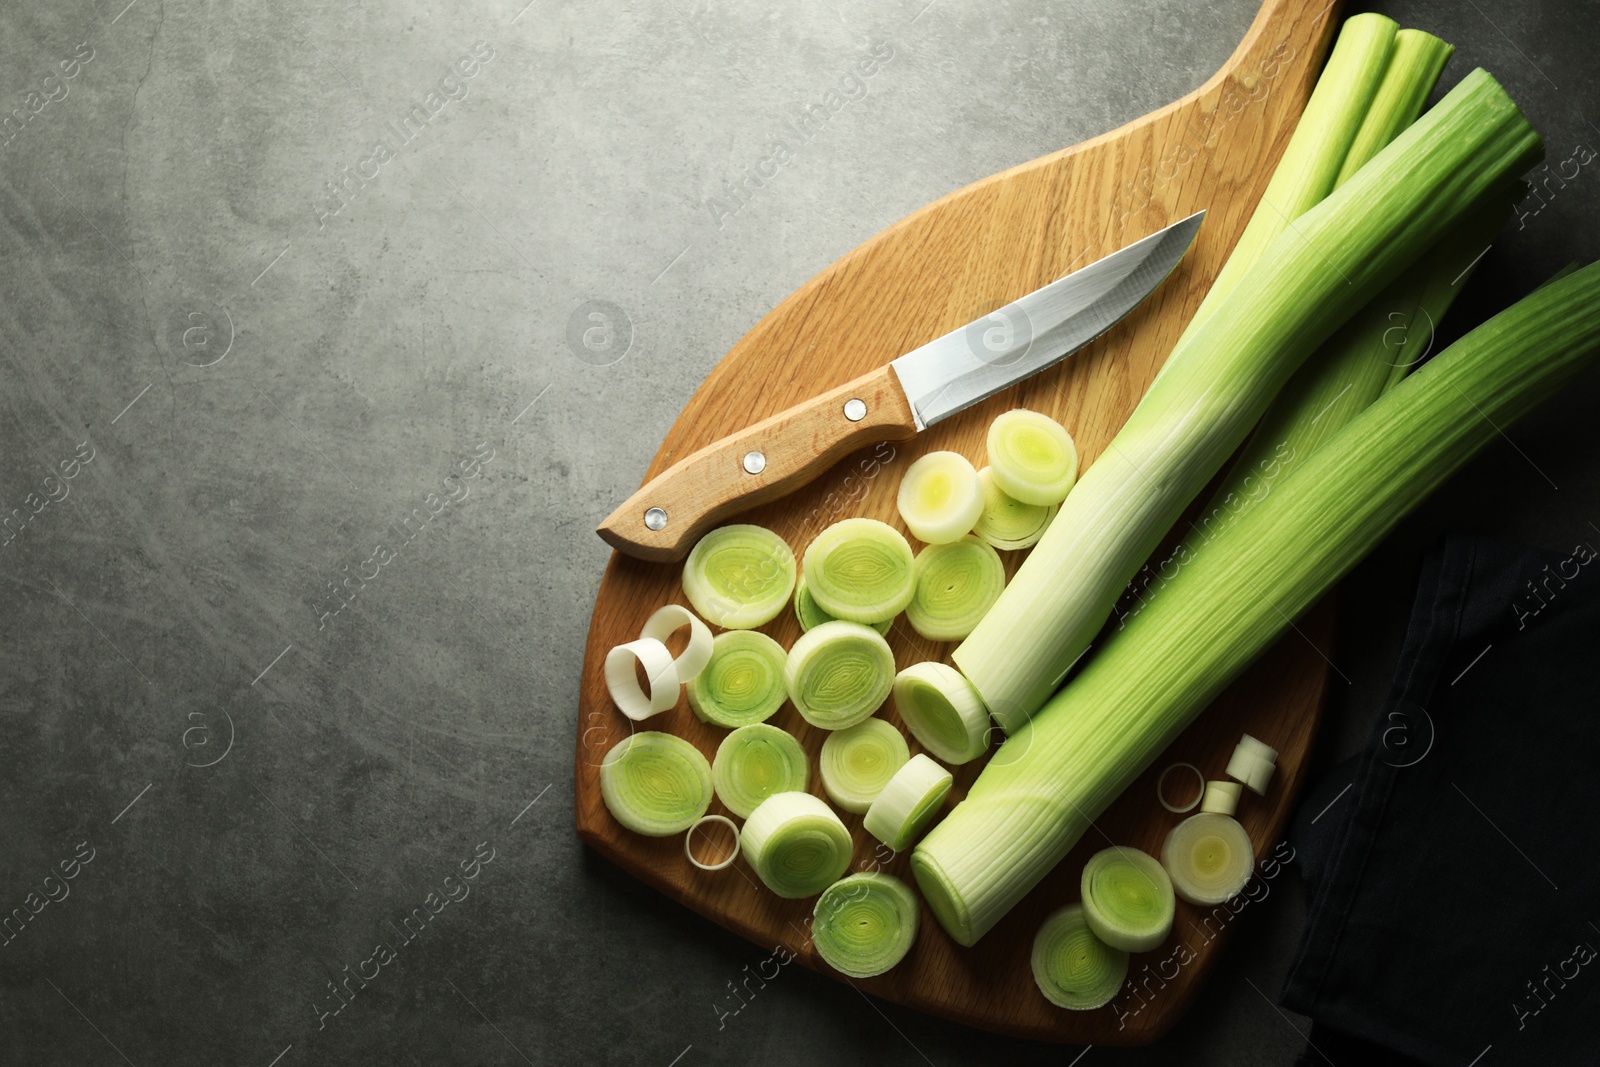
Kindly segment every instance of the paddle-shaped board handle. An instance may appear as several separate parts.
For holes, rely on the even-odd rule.
[[[886,365],[805,403],[786,410],[694,452],[645,484],[596,528],[600,536],[617,550],[643,560],[666,561],[682,559],[702,534],[722,520],[761,503],[781,497],[812,481],[849,453],[885,440],[905,440],[917,432],[912,412],[891,367]]]

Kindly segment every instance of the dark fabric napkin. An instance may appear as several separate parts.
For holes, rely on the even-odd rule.
[[[1594,1064],[1600,1058],[1600,794],[1600,555],[1598,534],[1556,554],[1478,538],[1451,538],[1424,565],[1394,685],[1363,753],[1330,773],[1303,801],[1291,830],[1311,899],[1307,927],[1281,996],[1283,1004],[1317,1022],[1301,1063],[1352,1065],[1399,1063],[1488,1067],[1504,1064]]]

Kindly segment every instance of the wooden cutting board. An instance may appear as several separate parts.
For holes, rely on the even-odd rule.
[[[739,518],[777,530],[800,555],[812,536],[834,520],[865,514],[901,528],[894,501],[901,473],[926,450],[952,449],[983,466],[985,428],[1000,411],[1021,406],[1049,412],[1072,432],[1085,464],[1092,463],[1131,412],[1217,273],[1252,211],[1304,105],[1331,39],[1338,6],[1320,0],[1268,0],[1227,66],[1193,94],[1111,133],[975,183],[893,225],[836,262],[775,308],[731,350],[696,393],[668,433],[645,478],[718,438],[863,373],[1203,207],[1209,212],[1193,247],[1170,279],[1118,327],[1067,362],[921,434],[914,442],[885,443],[850,456],[808,487]],[[1180,903],[1174,933],[1160,949],[1133,957],[1129,982],[1113,1004],[1092,1013],[1052,1007],[1034,988],[1028,961],[1032,936],[1046,912],[1078,898],[1077,878],[1087,856],[1113,842],[1156,852],[1177,817],[1157,803],[1155,777],[1172,761],[1186,761],[1218,779],[1240,734],[1246,730],[1281,751],[1279,771],[1265,799],[1246,793],[1239,815],[1264,863],[1270,860],[1301,783],[1327,680],[1331,610],[1312,611],[1232,687],[1098,821],[1073,854],[973,949],[951,942],[925,907],[920,936],[910,955],[890,974],[854,983],[865,992],[987,1030],[1049,1041],[1101,1044],[1146,1044],[1167,1030],[1191,1002],[1222,946],[1251,909],[1203,911]],[[702,873],[686,862],[683,838],[649,839],[621,829],[602,805],[597,768],[605,753],[633,729],[665,730],[687,738],[710,758],[726,731],[698,723],[685,702],[637,728],[612,707],[602,675],[608,649],[633,638],[654,607],[683,602],[678,563],[646,563],[613,553],[593,613],[581,683],[575,775],[577,831],[592,848],[659,890],[771,952],[780,945],[807,966],[844,981],[816,957],[804,933],[814,900],[784,901],[763,888],[742,858],[721,873]],[[900,668],[927,659],[946,660],[952,646],[918,639],[901,618],[889,635]],[[910,880],[907,853],[880,865],[858,815],[843,815],[857,842],[852,869],[883,869]],[[812,757],[811,791],[823,796],[815,761],[823,736],[786,704],[771,721],[797,734]],[[787,648],[801,632],[787,611],[763,629]],[[976,763],[957,769],[953,804],[981,769]],[[1175,774],[1169,788],[1180,797],[1189,779]],[[1277,866],[1259,872],[1268,889]],[[880,714],[902,726],[889,705]]]

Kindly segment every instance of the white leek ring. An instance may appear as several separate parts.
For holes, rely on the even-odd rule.
[[[900,768],[868,808],[863,823],[864,828],[881,842],[896,852],[902,851],[918,838],[935,820],[953,783],[952,774],[926,755],[919,753]]]
[[[700,870],[712,872],[724,869],[732,864],[740,853],[740,834],[738,826],[728,817],[717,814],[704,815],[692,825],[685,836],[685,853],[690,863]],[[725,826],[732,836],[733,846],[722,859],[709,863],[698,858],[693,851],[692,843],[696,832],[708,824]]]
[[[599,768],[602,798],[611,814],[626,828],[648,836],[667,836],[685,831],[707,812],[712,796],[711,767],[702,753],[686,740],[670,734],[651,731],[626,736],[608,751]]]
[[[793,551],[779,535],[763,527],[746,524],[734,524],[713,529],[698,541],[685,561],[682,580],[685,595],[702,618],[725,629],[747,629],[761,626],[775,618],[787,604],[797,576]]]
[[[929,544],[944,544],[959,540],[973,529],[984,509],[984,495],[977,472],[964,456],[951,451],[937,451],[928,453],[914,461],[903,476],[898,489],[897,505],[900,516],[913,536]]]
[[[766,886],[782,898],[795,899],[815,895],[843,876],[852,855],[852,838],[841,820],[826,803],[811,794],[799,791],[776,794],[764,800],[746,820],[741,839],[745,857]]]
[[[819,761],[820,774],[825,792],[838,808],[853,813],[864,813],[896,773],[910,758],[909,748],[900,731],[884,719],[873,717],[847,728],[831,732],[822,744]]]
[[[983,510],[972,531],[975,536],[1001,551],[1018,550],[1030,547],[1038,542],[1059,509],[1059,504],[1041,506],[1023,503],[1008,494],[995,482],[991,468],[985,467],[978,472],[984,496]]]
[[[1086,924],[1104,943],[1127,952],[1142,952],[1152,950],[1164,942],[1171,930],[1175,914],[1174,890],[1169,875],[1155,858],[1137,849],[1115,846],[1096,853],[1086,864],[1080,880],[1081,898]]]
[[[701,721],[724,727],[741,727],[766,720],[782,706],[786,696],[783,677],[787,655],[777,641],[763,633],[746,630],[731,630],[714,637],[712,654],[706,668],[688,684],[686,694],[691,708]]]
[[[1072,1010],[1092,1010],[1102,1007],[1114,998],[1126,979],[1129,953],[1105,944],[1088,928],[1081,905],[1068,905],[1051,914],[1041,926],[1034,939],[1031,956],[1032,971],[1039,990],[1053,1005]]]
[[[679,694],[679,681],[671,653],[661,641],[651,638],[643,638],[611,648],[606,657],[604,671],[608,691],[617,708],[631,720],[641,721],[676,706]],[[649,692],[645,693],[638,681],[636,665],[642,667],[648,680]]]
[[[793,645],[784,668],[784,681],[790,699],[805,721],[822,729],[837,730],[852,726],[868,718],[888,698],[894,679],[894,655],[884,637],[866,625],[842,621],[827,622],[802,635]]]
[[[908,606],[915,591],[914,556],[904,536],[883,522],[866,518],[849,518],[833,524],[817,535],[804,551],[804,566],[809,593],[820,608],[837,619],[870,625],[894,618]]]
[[[1213,813],[1201,813],[1189,817],[1170,831],[1162,847],[1161,862],[1170,877],[1175,893],[1190,904],[1212,906],[1226,902],[1244,889],[1253,871],[1254,859],[1251,841],[1241,825],[1231,817]]]
[[[913,599],[905,610],[907,620],[918,634],[931,641],[958,641],[968,636],[998,599],[1005,588],[1005,567],[995,549],[974,537],[965,537],[953,543],[929,545],[916,555],[914,569],[916,582]]]
[[[1259,795],[1265,795],[1268,786],[1275,770],[1275,765],[1252,752],[1241,747],[1236,749],[1230,758],[1225,773],[1252,790]]]
[[[721,742],[712,763],[712,776],[716,794],[726,807],[744,819],[767,797],[782,792],[803,791],[807,785],[808,767],[806,755],[799,741],[792,734],[766,723],[756,723],[733,730]]]
[[[1216,781],[1207,782],[1201,805],[1201,812],[1231,816],[1235,814],[1241,794],[1242,786],[1238,781]]]
[[[874,872],[853,874],[830,885],[820,896],[814,908],[811,929],[814,946],[823,960],[840,973],[852,978],[866,978],[885,973],[899,963],[911,949],[918,932],[919,908],[915,894],[903,881],[888,874]]]
[[[990,745],[990,716],[975,688],[954,667],[938,662],[922,662],[907,667],[896,676],[892,691],[895,708],[907,728],[920,744],[940,760],[950,765],[962,765],[983,754]]]
[[[685,650],[673,661],[678,680],[687,683],[700,674],[710,660],[713,644],[713,636],[708,626],[688,609],[678,604],[666,604],[652,614],[641,629],[640,638],[658,640],[664,644],[669,636],[686,625],[691,632]]]
[[[1041,413],[1024,409],[1016,409],[1002,413],[992,422],[987,435],[988,460],[994,481],[1006,494],[1023,503],[1044,506],[1058,504],[1065,499],[1077,477],[1078,456],[1070,434],[1054,419]]]
[[[1167,811],[1177,814],[1185,814],[1192,810],[1200,803],[1205,791],[1205,778],[1198,768],[1188,762],[1179,762],[1170,765],[1164,769],[1157,782],[1157,793],[1159,802]],[[1194,795],[1194,799],[1184,806],[1176,806],[1166,798],[1166,785],[1168,777],[1174,770],[1186,769],[1193,773],[1198,786]]]

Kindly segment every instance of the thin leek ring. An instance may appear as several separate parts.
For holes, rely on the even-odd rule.
[[[661,641],[649,637],[613,647],[607,654],[604,665],[604,674],[609,694],[619,710],[631,720],[640,721],[675,707],[679,694],[679,680],[671,654]],[[639,685],[635,668],[636,663],[643,667],[649,683],[648,695]]]
[[[708,814],[697,820],[685,834],[685,853],[690,863],[700,870],[713,872],[725,869],[733,863],[740,853],[740,832],[738,826],[730,818],[717,814]],[[716,823],[726,826],[733,836],[733,846],[728,855],[717,862],[708,864],[695,856],[692,847],[692,842],[695,832],[708,823]]]
[[[666,604],[652,614],[640,630],[641,639],[653,639],[664,643],[670,635],[686,625],[690,630],[690,637],[686,647],[673,662],[678,680],[687,683],[697,676],[710,660],[713,644],[713,634],[703,621],[683,606],[676,604]]]
[[[1178,762],[1170,765],[1164,769],[1157,782],[1157,794],[1159,802],[1166,810],[1175,814],[1185,814],[1192,810],[1201,802],[1206,786],[1205,778],[1200,770],[1192,764],[1185,762]],[[1165,787],[1168,776],[1175,770],[1186,769],[1193,773],[1199,785],[1199,789],[1195,795],[1194,800],[1182,807],[1175,806],[1166,799]]]

